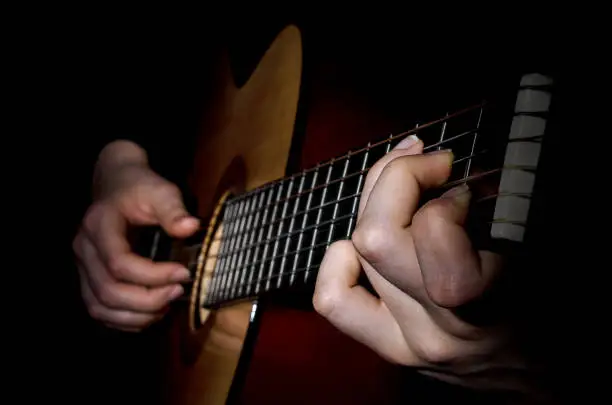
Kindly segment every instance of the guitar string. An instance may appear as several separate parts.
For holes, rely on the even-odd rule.
[[[319,209],[326,208],[339,203],[355,198],[360,197],[361,193],[362,192],[358,191],[354,193],[336,200],[329,201],[307,210],[303,210],[291,215],[278,218],[269,222],[265,222],[257,225],[257,227],[272,227],[275,225],[300,216],[312,214]],[[273,242],[279,239],[312,229],[317,224],[312,224],[294,231],[285,233],[266,239],[261,240],[241,247],[236,250],[231,250],[227,252],[209,256],[211,258],[220,258],[268,243]],[[236,232],[232,234],[225,234],[220,237],[214,238],[213,241],[223,242],[240,236],[251,231],[251,229],[241,232]],[[333,222],[339,218],[331,218],[320,224],[322,225]],[[368,171],[363,171],[364,175]],[[493,171],[488,174],[493,174]]]
[[[277,223],[281,223],[297,216],[310,214],[319,209],[343,202],[352,198],[360,197],[362,191],[356,191],[355,193],[333,200],[328,201],[317,206],[299,211],[297,213],[277,218],[271,221],[258,224],[257,227],[273,226]],[[447,182],[439,187],[439,189],[451,188],[471,181],[475,181],[481,178],[498,172],[504,170],[528,170],[533,168],[526,166],[514,166],[506,165],[506,166],[495,168],[483,173],[465,178]],[[249,233],[251,229],[240,232],[229,232],[224,234],[220,237],[214,238],[213,241],[223,242],[241,235],[246,232]],[[453,161],[453,165],[457,164],[469,159],[470,160],[477,156],[484,155],[491,150],[485,150]],[[368,174],[369,168],[350,174],[338,179],[340,181],[361,174]],[[276,239],[266,239],[259,241],[252,245],[243,246],[239,249],[245,249],[266,243]],[[220,258],[235,253],[235,249],[230,251],[216,256]],[[286,201],[281,199],[276,205]],[[270,204],[265,207],[271,207],[275,204]],[[258,209],[251,212],[262,211]],[[284,234],[279,237],[288,236]],[[523,141],[525,139],[516,139]],[[294,232],[299,232],[299,229]]]
[[[361,149],[334,160],[330,163],[317,166],[313,169],[309,169],[289,177],[269,183],[259,190],[258,193],[262,193],[274,188],[277,184],[282,186],[284,182],[293,180],[297,177],[305,177],[306,173],[312,171],[330,167],[335,163],[341,162],[342,160],[349,159],[362,152],[368,152],[378,147],[389,145],[397,136],[393,136],[384,141],[378,143]],[[294,194],[277,201],[272,202],[268,206],[258,207],[257,210],[262,210],[272,205],[281,203],[287,200],[299,197],[305,194],[311,193],[319,189],[322,189],[339,182],[358,175],[364,171],[357,171],[341,177],[310,188]],[[472,129],[428,146],[424,147],[424,152],[444,145],[475,133],[478,129]],[[229,219],[232,222],[237,220],[244,216],[249,215],[256,211],[251,211]],[[240,200],[228,200],[227,207],[243,200],[241,193]]]
[[[472,204],[476,204],[480,203],[485,202],[494,198],[501,197],[507,197],[511,196],[521,198],[525,198],[527,199],[531,197],[531,194],[524,193],[506,192],[502,192],[500,193],[496,193],[482,197],[474,201]],[[200,243],[198,244],[189,245],[189,249],[194,251],[197,255],[203,245]],[[349,220],[356,216],[352,214],[349,214],[342,218],[338,218],[338,220]],[[492,220],[487,223],[493,223],[508,222],[510,221],[496,220]],[[288,256],[299,251],[289,251],[280,256],[286,255]],[[187,285],[195,282],[194,280],[190,280],[182,284]],[[214,258],[219,256],[210,255],[206,258]],[[248,258],[244,261],[248,262]],[[193,263],[195,264],[195,260]]]
[[[267,258],[265,254],[262,259],[244,266],[234,267],[230,266],[230,269],[222,270],[223,274],[229,272],[235,275],[239,275],[247,271],[249,267],[258,265],[263,269],[263,263],[281,258],[281,259],[291,255],[295,255],[305,251],[311,252],[315,249],[329,245],[329,241],[316,244],[313,237],[313,245],[308,247],[277,255],[273,255]],[[259,283],[283,276],[289,276],[294,277],[296,273],[295,269],[288,272],[281,271],[275,275],[271,275],[273,269],[270,269],[268,277],[257,277],[256,280],[246,283],[232,284],[214,292],[216,297],[221,294],[223,299],[233,299],[224,295],[228,290],[237,291],[242,291],[244,287]],[[464,184],[501,171],[505,169],[511,169],[526,170],[535,168],[516,166],[505,166],[474,175],[452,182],[447,183],[444,185],[451,187],[461,184]],[[327,225],[349,220],[355,217],[358,213],[352,212],[353,213],[322,222],[318,222],[302,230],[322,228]],[[291,235],[296,232],[291,232],[279,235],[274,238],[269,238],[254,245],[248,245],[228,253],[235,255],[244,250],[251,249],[258,245],[265,244],[269,245],[270,243]],[[490,195],[480,199],[475,202],[483,202],[494,197]],[[511,193],[505,193],[505,195],[518,195]],[[490,222],[488,223],[500,222],[499,220]],[[358,191],[353,197],[360,194]],[[214,254],[209,257],[214,259]],[[267,224],[261,225],[265,227]],[[289,219],[289,216],[284,219]]]
[[[326,161],[320,162],[316,165],[287,177],[281,178],[263,185],[231,198],[227,200],[227,204],[232,204],[251,195],[272,187],[279,183],[292,178],[298,177],[307,173],[318,170],[319,168],[328,166],[335,162],[365,151],[391,142],[399,138],[413,134],[435,125],[442,123],[459,116],[466,114],[479,108],[483,108],[487,102],[483,102],[458,110],[451,114],[447,114],[446,116],[415,127],[409,130],[389,137],[354,151],[350,151],[343,155],[335,157]],[[435,148],[435,144],[430,146]]]
[[[356,171],[319,185],[271,202],[264,206],[258,207],[254,211],[243,212],[242,214],[231,217],[226,225],[257,212],[274,206],[283,203],[288,200],[300,197],[320,189],[327,188],[331,185],[342,182],[346,180],[368,172],[371,167],[362,170]],[[444,145],[448,143],[469,135],[476,133],[479,129],[473,129],[425,147],[424,152]],[[459,158],[451,163],[456,164],[461,163],[466,160],[470,162],[477,157],[487,155],[485,154],[495,152],[494,148],[474,153],[470,155]],[[518,142],[526,142],[531,141],[536,142],[540,140],[542,135],[528,137],[511,139],[504,143],[497,145],[497,148],[504,148],[511,143]],[[385,143],[381,143],[376,146],[387,146],[391,141]],[[263,193],[268,190],[268,188],[259,190]],[[290,177],[282,180],[293,179]],[[446,184],[439,187],[446,187]],[[315,206],[312,210],[318,209]],[[302,175],[296,175],[297,178]],[[339,158],[336,162],[340,161]],[[363,149],[368,150],[368,148]]]
[[[274,224],[276,222],[280,222],[293,216],[297,216],[308,213],[325,207],[359,195],[361,192],[357,192],[351,195],[338,198],[334,200],[328,201],[317,206],[302,210],[289,216],[278,218],[271,222],[262,224],[261,226]],[[344,180],[352,178],[358,175],[367,174],[370,168],[366,168],[349,174],[309,190],[299,192],[294,195],[298,198],[314,190],[337,183],[342,183]],[[488,152],[488,149],[471,155],[460,158],[453,161],[453,164],[461,163],[466,160],[474,158],[477,156],[482,155]],[[222,240],[239,235],[236,233],[228,233],[223,234]],[[245,214],[246,216],[250,216],[258,211],[262,210],[256,207],[256,209]],[[277,204],[287,201],[287,198],[274,203]],[[212,241],[218,241],[222,239],[217,238]]]
[[[234,223],[230,227],[230,234],[216,239],[220,241],[227,240],[233,245],[229,250],[218,255],[219,259],[229,257],[231,262],[227,267],[220,264],[215,272],[215,278],[217,282],[213,282],[212,291],[218,291],[217,286],[220,283],[225,286],[229,284],[234,291],[237,289],[242,290],[243,283],[237,285],[233,282],[235,277],[240,277],[244,278],[246,270],[249,266],[253,266],[259,264],[260,269],[259,273],[263,273],[263,263],[270,261],[271,263],[278,258],[286,258],[287,254],[280,255],[274,254],[269,258],[265,250],[261,259],[245,266],[233,266],[236,260],[242,263],[243,257],[242,252],[264,245],[264,250],[268,249],[270,244],[274,241],[274,251],[278,246],[279,239],[290,236],[296,232],[292,232],[281,234],[282,228],[282,224],[278,229],[279,234],[274,237],[270,237],[274,228],[272,224],[279,222],[281,223],[290,218],[295,218],[295,214],[286,218],[283,214],[280,218],[275,219],[275,213],[269,218],[273,220],[258,226],[263,227],[268,227],[268,237],[254,244],[251,243],[245,246],[241,246],[245,236],[243,230],[244,228],[245,214],[240,214],[246,210],[249,220],[256,210],[251,212],[247,209],[244,209],[245,202],[243,200],[238,207],[238,215],[234,217]],[[500,171],[505,168],[509,170],[509,167],[504,167],[491,170],[487,172],[452,182],[448,182],[440,188],[450,187],[475,180]],[[319,220],[317,223],[297,232],[303,232],[310,229],[316,230],[320,227],[328,224],[332,225],[337,222],[346,219],[354,218],[356,214],[352,213],[340,218],[334,218],[321,224]],[[468,134],[477,133],[478,128],[455,136],[428,146],[429,149],[462,137]],[[474,157],[489,152],[487,150],[458,159],[451,164],[454,165],[462,161],[468,160],[470,163]],[[322,204],[309,210],[304,210],[305,216],[316,209],[320,210],[325,206],[333,204],[337,206],[339,202],[338,198],[337,200]],[[343,176],[339,179],[335,179],[334,182],[344,181],[347,177],[366,173],[370,168],[352,174]],[[274,204],[267,204],[264,209],[269,208],[271,205],[275,211],[284,200],[274,202]],[[331,166],[328,170],[328,177],[326,181],[322,186],[326,190],[330,183],[329,178],[331,171]],[[294,254],[306,250],[312,252],[313,247],[290,251],[289,254]],[[357,198],[361,192],[356,193],[344,198]],[[282,195],[283,182],[278,189],[278,196]],[[254,203],[253,198],[245,201],[247,205]],[[380,143],[390,146],[390,140],[386,140]],[[263,280],[262,274],[258,274],[255,280]],[[283,212],[286,212],[286,203],[289,197],[286,197]],[[524,141],[528,139],[515,139],[511,141]],[[239,236],[241,240],[238,244],[235,236]],[[238,225],[236,217],[241,217],[240,222]],[[521,170],[530,169],[523,167],[516,167]],[[228,264],[226,260],[221,260],[222,264]],[[231,229],[238,229],[238,232],[232,232]],[[287,194],[289,194],[291,187],[287,188]],[[252,229],[248,229],[247,233],[252,233]],[[252,273],[248,278],[252,281]],[[234,246],[238,246],[238,249],[233,249]],[[536,140],[536,136],[530,140]],[[371,146],[365,149],[370,150]],[[300,196],[306,193],[299,193]],[[290,243],[287,239],[286,244]],[[274,190],[269,195],[273,194]]]
[[[241,292],[245,287],[268,281],[282,276],[293,277],[296,275],[309,270],[316,269],[319,265],[294,269],[287,271],[283,271],[267,277],[259,278],[245,282],[224,287],[215,291],[215,296],[229,291],[239,289]],[[227,270],[229,272],[238,273],[242,273],[242,270],[266,261],[281,258],[286,255],[287,256],[298,254],[305,251],[318,249],[328,245],[328,242],[321,242],[301,249],[273,257],[267,258],[250,264],[243,268],[235,268]],[[525,198],[529,198],[530,195],[519,193],[504,192],[506,193],[498,193],[486,196],[474,201],[474,203],[481,203],[499,196],[513,196]],[[490,224],[503,222],[519,225],[525,225],[524,223],[512,221],[502,220],[496,220],[486,221]],[[346,223],[357,214],[352,214],[338,219],[335,221]],[[234,296],[219,300],[221,302],[228,299],[231,300],[239,297]],[[486,175],[491,174],[488,172],[472,176],[471,177]],[[193,283],[193,280],[183,284],[187,285]],[[324,224],[315,224],[315,226],[324,226]],[[216,271],[214,276],[219,276]],[[244,294],[239,294],[240,297]],[[185,298],[190,298],[186,296]]]
[[[286,277],[293,276],[297,274],[317,269],[320,267],[320,264],[315,265],[306,266],[290,271],[282,271],[272,275],[245,283],[241,283],[237,285],[227,286],[216,292],[216,295],[223,294],[227,292],[234,291],[238,288],[241,289],[248,286],[252,286],[256,284],[270,281],[280,277]],[[244,298],[258,295],[247,295],[240,294],[220,299],[218,302],[209,302],[208,305],[213,305],[228,300],[234,300],[238,298]],[[524,223],[519,221],[501,220],[493,220],[488,223],[509,223],[517,225],[524,225]],[[324,247],[329,244],[326,242],[321,242],[307,248],[308,249],[318,249]],[[344,219],[348,221],[348,218]]]
[[[274,238],[269,238],[254,245],[250,244],[242,247],[237,250],[231,249],[227,255],[231,255],[231,261],[232,263],[227,271],[221,271],[224,273],[233,273],[230,275],[223,275],[224,280],[230,277],[230,282],[222,282],[223,288],[219,291],[209,291],[217,297],[221,296],[222,299],[228,298],[226,292],[230,290],[239,292],[243,291],[243,287],[257,283],[255,294],[259,292],[259,285],[267,281],[266,286],[266,292],[269,288],[269,281],[279,277],[291,275],[292,280],[296,273],[304,272],[319,266],[317,265],[311,266],[309,257],[307,268],[299,269],[294,268],[291,272],[282,272],[283,266],[281,266],[281,271],[276,274],[272,274],[272,269],[269,270],[269,275],[263,279],[260,273],[256,280],[245,283],[243,282],[246,272],[241,272],[245,268],[240,266],[236,267],[233,264],[238,256],[238,263],[242,263],[243,256],[235,254],[247,249],[250,251],[253,247],[265,244],[267,249],[271,242],[275,241],[274,253],[276,251],[279,239],[290,236],[295,233],[291,231],[281,235],[282,225],[278,228],[279,234]],[[302,184],[307,171],[315,171],[326,165],[321,163],[315,167],[289,177],[268,184],[237,197],[230,202],[231,205],[241,202],[238,210],[239,216],[231,216],[230,222],[235,222],[240,221],[239,224],[234,224],[234,228],[239,228],[239,232],[226,234],[220,240],[231,238],[230,242],[236,243],[234,236],[240,236],[240,240],[244,241],[245,237],[243,232],[245,220],[244,217],[248,217],[249,223],[254,212],[266,209],[270,207],[270,205],[251,211],[247,208],[245,210],[245,205],[248,207],[256,205],[253,200],[242,202],[249,195],[253,195],[258,192],[263,192],[272,188],[272,193],[268,194],[273,195],[275,185],[280,184],[278,191],[280,197],[285,182],[289,179],[290,183],[286,194],[290,194],[293,181],[298,177],[302,177],[301,182]],[[354,156],[362,151],[368,152],[372,149],[380,145],[386,145],[388,153],[391,141],[401,136],[422,130],[425,125],[402,134],[392,135],[387,139],[381,141],[373,145],[369,145],[365,148],[356,152],[350,152],[343,157],[331,159],[328,167],[326,183],[315,188],[323,188],[325,192],[331,183],[329,180],[333,164],[346,159],[344,172],[342,177],[338,179],[334,179],[333,182],[343,182],[346,178],[367,173],[370,168],[346,175],[346,169],[349,163],[350,157]],[[269,225],[279,222],[282,224],[288,218],[295,219],[296,215],[304,214],[307,216],[309,212],[316,210],[320,213],[323,207],[334,204],[336,209],[340,200],[353,198],[357,198],[361,192],[358,185],[356,194],[339,198],[334,201],[320,204],[319,206],[296,213],[297,203],[293,215],[286,217],[285,215],[287,208],[287,199],[298,197],[307,193],[314,191],[315,187],[292,196],[287,195],[284,200],[275,201],[272,205],[275,210],[278,209],[280,204],[284,202],[283,207],[283,214],[281,214],[281,218],[273,219],[276,215],[271,216],[272,221],[261,225],[263,227],[268,226],[268,235],[270,235],[273,228]],[[288,241],[287,241],[284,253],[280,255],[274,254],[268,258],[266,254],[263,255],[264,259],[249,264],[246,268],[253,266],[260,264],[260,271],[265,261],[272,261],[278,258],[286,258],[288,255],[298,253],[305,250],[310,250],[310,254],[315,249],[326,245],[329,246],[331,235],[331,229],[333,224],[337,222],[348,221],[353,219],[356,213],[352,212],[351,214],[340,217],[334,218],[330,221],[325,221],[321,223],[318,219],[314,226],[307,227],[316,229],[330,224],[330,234],[327,242],[316,244],[313,235],[313,244],[309,247],[291,252],[287,252]],[[527,170],[536,168],[522,167],[516,166],[514,167],[503,167],[492,170],[452,182],[448,182],[440,187],[451,187],[477,179],[505,169],[511,169]],[[432,149],[441,145],[466,136],[472,134],[478,135],[480,123],[480,116],[479,123],[476,128],[465,132],[450,138],[444,139],[444,133],[441,137],[440,142],[425,147],[424,150]],[[474,145],[472,145],[472,155],[461,158],[451,164],[454,165],[467,159],[470,164],[475,156],[484,152],[474,153]],[[239,276],[242,275],[241,282],[237,284],[232,282],[235,276]],[[437,122],[445,122],[453,116],[459,115],[457,113],[439,120]],[[512,139],[513,142],[530,140],[529,139]],[[536,141],[538,137],[533,137],[532,141]],[[427,125],[428,126],[434,125],[436,121]],[[222,253],[217,258],[222,259]],[[493,196],[487,196],[486,198],[493,198]],[[466,169],[466,175],[470,172]],[[341,193],[340,191],[337,196],[340,197]],[[321,201],[325,202],[325,196]],[[238,246],[243,244],[239,241]],[[253,278],[249,276],[249,281]],[[480,112],[482,116],[482,107]],[[209,257],[214,259],[214,256]],[[247,292],[249,294],[250,288]],[[484,197],[481,201],[485,200]]]

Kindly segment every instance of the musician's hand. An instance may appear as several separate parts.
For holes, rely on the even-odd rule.
[[[491,253],[475,251],[462,226],[470,198],[470,190],[465,186],[452,189],[440,198],[432,200],[419,209],[418,202],[422,190],[441,185],[448,179],[453,155],[446,151],[423,154],[423,142],[408,138],[374,165],[365,182],[358,214],[358,221],[351,241],[339,241],[329,248],[321,266],[313,302],[316,310],[338,328],[371,348],[390,361],[419,368],[425,372],[445,380],[468,385],[495,385],[496,377],[486,382],[488,366],[504,367],[500,348],[504,343],[503,334],[497,327],[479,327],[458,316],[458,309],[480,297],[490,286],[501,266],[499,258]],[[381,299],[356,284],[358,276],[362,268]],[[513,362],[512,367],[521,367]]]
[[[189,271],[178,263],[156,263],[132,252],[126,234],[129,225],[160,225],[173,237],[186,237],[195,232],[198,226],[198,220],[187,213],[178,188],[152,171],[148,166],[142,150],[131,142],[119,141],[108,145],[101,153],[96,168],[95,183],[96,199],[85,215],[79,231],[74,240],[73,247],[77,258],[81,282],[82,296],[91,316],[110,327],[128,331],[139,331],[163,317],[169,303],[184,293],[181,283],[189,279]]]

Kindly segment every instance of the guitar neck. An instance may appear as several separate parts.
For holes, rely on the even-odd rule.
[[[360,198],[365,178],[370,167],[393,148],[402,139],[412,134],[422,135],[426,132],[435,132],[437,141],[427,146],[426,150],[443,149],[453,140],[472,141],[477,133],[484,105],[477,105],[418,127],[408,132],[388,137],[283,179],[268,184],[227,201],[224,207],[221,247],[217,254],[214,274],[204,305],[214,307],[230,302],[256,296],[266,292],[286,289],[313,282],[326,250],[334,241],[350,238],[355,226]],[[470,159],[460,158],[454,163],[459,166],[463,162],[462,178],[471,174]],[[460,119],[464,122],[463,127],[457,126],[460,131],[455,133],[447,129],[450,123]],[[470,125],[465,126],[465,120],[470,121]],[[470,150],[469,154],[475,154],[476,150]]]
[[[288,289],[313,282],[326,250],[334,241],[350,238],[355,226],[359,202],[365,178],[370,167],[407,136],[414,134],[425,142],[425,151],[451,148],[454,153],[452,175],[438,193],[461,183],[468,183],[475,198],[478,223],[472,230],[475,236],[521,242],[526,224],[529,199],[537,166],[543,127],[540,121],[525,126],[525,115],[520,109],[543,111],[548,108],[546,90],[537,90],[537,76],[521,91],[546,98],[528,97],[532,106],[515,105],[514,114],[506,114],[506,122],[494,112],[487,113],[488,104],[479,104],[416,127],[410,131],[383,139],[311,168],[229,199],[224,203],[222,218],[223,227],[218,240],[220,248],[215,254],[214,271],[203,306],[214,307],[273,291]],[[545,119],[533,116],[531,110],[526,119]],[[549,83],[545,80],[540,83],[544,87]]]

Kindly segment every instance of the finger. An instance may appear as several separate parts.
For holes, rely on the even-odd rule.
[[[423,150],[423,142],[415,135],[411,135],[400,141],[393,150],[380,159],[371,167],[365,180],[361,196],[358,212],[358,216],[360,216],[366,204],[372,189],[384,167],[390,162],[400,156],[421,154]]]
[[[379,176],[370,194],[362,215],[362,221],[368,220],[378,223],[390,223],[405,227],[409,225],[418,206],[421,190],[442,185],[449,178],[453,157],[453,153],[444,150],[422,155],[397,157],[385,166]]]
[[[161,286],[169,283],[184,282],[189,280],[190,274],[188,270],[178,263],[156,263],[149,259],[140,256],[132,252],[126,236],[126,222],[121,212],[105,204],[97,207],[89,213],[87,220],[87,231],[85,235],[97,248],[98,254],[105,266],[118,281],[122,281],[149,286]]]
[[[81,288],[82,296],[91,317],[113,328],[128,331],[138,331],[143,329],[162,318],[166,312],[165,310],[155,313],[141,313],[123,310],[116,310],[105,307],[97,298],[93,292],[87,273],[83,270],[82,266],[79,266]]]
[[[152,197],[152,206],[155,216],[164,230],[171,236],[182,238],[187,237],[194,233],[199,228],[199,220],[188,213],[184,205],[180,191],[175,185],[168,185],[158,188]]]
[[[375,268],[379,270],[381,275],[404,291],[415,295],[422,282],[413,248],[411,233],[406,230],[419,203],[419,195],[422,188],[427,188],[441,184],[449,176],[452,154],[444,152],[425,155],[399,157],[387,164],[380,175],[362,215],[352,235],[352,241],[358,253]]]
[[[139,285],[152,287],[159,286],[164,286],[169,284],[187,282],[191,276],[189,270],[179,263],[169,262],[155,262],[151,260],[132,253],[126,253],[110,260],[107,267],[112,276],[118,281],[122,281]]]
[[[109,263],[115,258],[130,253],[131,249],[127,236],[127,224],[124,216],[119,211],[108,204],[96,204],[86,216],[84,227],[85,233],[87,237],[97,249],[100,259],[105,263]]]
[[[315,310],[341,331],[371,348],[387,359],[404,364],[413,361],[412,354],[407,346],[397,323],[385,305],[357,284],[358,277],[361,267],[351,243],[347,241],[340,241],[331,245],[327,251],[319,270],[313,300]]]
[[[483,341],[465,341],[456,335],[447,333],[438,323],[439,313],[430,310],[412,295],[407,294],[382,276],[377,269],[373,268],[368,262],[361,259],[363,268],[373,286],[398,324],[412,356],[404,365],[413,366],[424,366],[428,367],[446,365],[463,356],[475,354],[479,346],[482,347]],[[472,333],[468,335],[467,329],[464,327],[460,329],[462,336],[476,336]],[[459,330],[458,326],[453,325],[455,329]],[[438,307],[439,310],[448,311]]]
[[[83,262],[86,266],[87,275],[94,295],[103,305],[112,309],[126,310],[138,312],[154,313],[160,311],[172,301],[182,295],[183,289],[181,285],[176,284],[159,287],[149,288],[142,286],[120,282],[111,276],[101,261],[95,248],[92,244],[85,241],[82,248],[84,256]]]
[[[433,302],[443,307],[452,308],[463,305],[481,296],[490,284],[499,268],[499,262],[495,255],[481,255],[473,249],[471,242],[463,226],[468,211],[471,194],[467,185],[462,185],[448,191],[440,198],[429,201],[415,216],[412,227],[416,252],[426,291]]]

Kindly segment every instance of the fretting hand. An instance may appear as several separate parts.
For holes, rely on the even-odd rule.
[[[423,155],[423,142],[413,137],[404,140],[371,168],[364,184],[356,228],[350,241],[339,241],[330,246],[321,265],[313,301],[316,310],[340,330],[368,346],[390,361],[417,368],[440,379],[466,385],[519,389],[522,383],[504,378],[503,370],[518,370],[523,366],[505,350],[505,338],[501,328],[475,326],[457,315],[458,308],[476,300],[491,286],[501,268],[500,258],[492,253],[474,250],[463,227],[470,199],[468,186],[460,186],[417,208],[422,190],[442,185],[449,177],[453,154],[445,150]],[[362,268],[380,298],[375,297],[356,283]],[[487,370],[496,368],[498,373],[490,382]]]
[[[133,252],[127,238],[128,225],[160,225],[171,236],[181,238],[193,234],[199,226],[198,220],[190,216],[186,211],[178,188],[152,171],[148,166],[145,152],[132,142],[118,141],[110,144],[101,152],[96,168],[94,189],[95,201],[85,215],[79,231],[74,240],[73,247],[77,258],[81,284],[81,292],[90,315],[110,327],[127,331],[139,331],[163,317],[169,303],[184,293],[181,283],[188,281],[190,275],[187,269],[178,263],[154,262]]]

